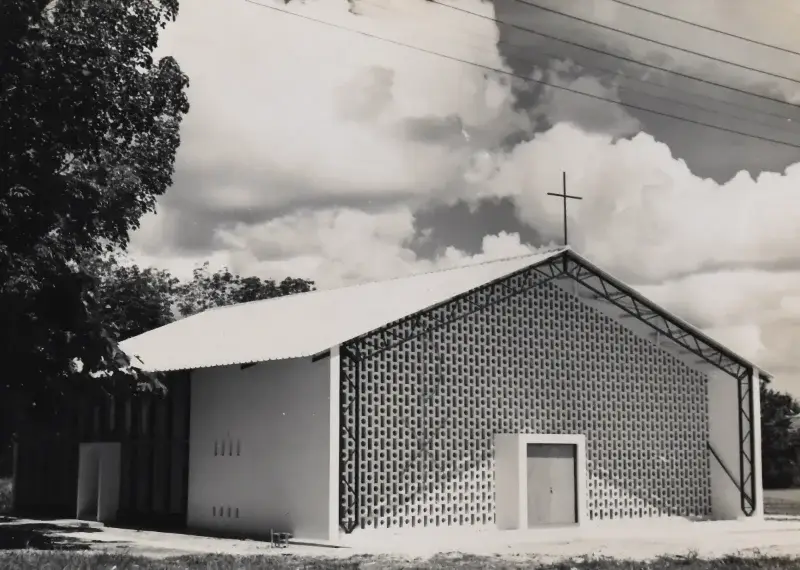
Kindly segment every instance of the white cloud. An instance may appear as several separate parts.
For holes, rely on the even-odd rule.
[[[780,52],[652,15],[616,3],[601,1],[595,2],[552,0],[538,0],[541,4],[557,10],[648,38],[746,66],[793,78],[800,77],[800,59]],[[536,29],[546,28],[548,33],[589,44],[616,53],[626,53],[655,65],[676,69],[740,88],[750,89],[754,84],[769,85],[789,99],[800,98],[800,85],[661,46],[532,8],[525,8],[524,12],[536,19]],[[762,2],[747,0],[672,0],[668,3],[657,0],[632,0],[631,3],[745,37],[798,51],[797,29],[800,25],[800,15],[793,0],[769,0]]]
[[[178,278],[189,279],[194,268],[208,260],[212,270],[225,267],[236,273],[278,280],[288,276],[313,278],[320,289],[350,285],[361,282],[384,279],[467,264],[533,253],[537,249],[521,242],[519,234],[502,232],[482,237],[482,251],[472,256],[451,245],[434,260],[420,258],[406,245],[414,235],[413,214],[406,206],[373,213],[350,208],[333,208],[321,210],[302,210],[257,225],[239,224],[216,231],[220,248],[211,255],[150,257],[137,252],[124,261],[169,268]]]
[[[535,252],[537,249],[521,242],[519,234],[515,233],[500,232],[498,235],[483,236],[481,252],[472,256],[465,254],[457,249],[452,247],[446,249],[443,257],[447,259],[449,263],[458,264],[480,263],[486,261],[530,254]]]
[[[313,275],[319,288],[335,287],[366,281],[384,279],[454,266],[528,254],[537,249],[522,243],[518,234],[505,232],[484,237],[480,254],[470,255],[454,247],[447,247],[440,256],[433,260],[419,258],[406,244],[414,235],[412,211],[400,207],[377,213],[367,213],[356,209],[336,208],[327,210],[301,211],[255,226],[242,224],[231,229],[219,231],[219,237],[228,255],[226,264],[239,273],[279,279],[286,276]]]
[[[797,244],[800,239],[800,226],[796,222],[796,215],[800,210],[800,164],[789,167],[785,173],[763,173],[755,179],[743,172],[724,184],[694,176],[682,160],[674,160],[667,146],[642,133],[629,140],[613,141],[609,136],[588,134],[569,124],[562,123],[531,141],[517,146],[503,160],[495,176],[484,185],[479,195],[514,196],[521,219],[551,235],[560,235],[562,201],[546,195],[548,191],[559,190],[562,171],[567,173],[569,193],[584,197],[580,202],[569,202],[572,242],[599,263],[648,280],[661,280],[713,266],[800,260]]]
[[[399,207],[394,209],[377,213],[368,213],[360,210],[340,208],[325,210],[301,211],[257,225],[241,225],[219,232],[219,239],[231,256],[231,265],[239,271],[278,279],[286,276],[313,275],[320,287],[338,286],[355,282],[396,276],[413,271],[420,262],[412,251],[404,246],[404,242],[413,236],[413,217],[410,209]]]
[[[487,236],[477,257],[449,247],[436,261],[419,259],[407,244],[414,235],[414,207],[434,198],[506,196],[514,199],[520,219],[547,236],[561,236],[561,203],[545,193],[560,190],[562,169],[568,173],[568,191],[585,199],[570,203],[572,244],[592,260],[636,285],[659,302],[696,321],[727,344],[769,367],[789,371],[778,383],[800,395],[800,375],[793,356],[800,339],[800,280],[798,273],[740,269],[767,263],[799,266],[800,164],[782,173],[740,174],[725,184],[698,178],[663,145],[646,134],[615,142],[614,136],[637,130],[638,124],[619,108],[552,91],[537,109],[559,125],[504,154],[496,148],[506,135],[528,127],[526,116],[513,110],[515,100],[507,81],[485,76],[482,70],[329,28],[240,2],[221,0],[184,1],[181,15],[165,36],[161,52],[174,54],[191,78],[191,111],[184,126],[179,168],[229,171],[227,182],[184,191],[179,198],[206,213],[229,208],[285,208],[303,200],[325,199],[328,204],[342,196],[383,197],[394,193],[408,195],[407,203],[364,211],[341,206],[299,210],[269,220],[214,227],[219,250],[190,257],[167,251],[155,258],[151,246],[182,230],[168,225],[169,216],[149,217],[134,239],[132,251],[138,262],[168,267],[184,277],[202,260],[245,273],[278,279],[287,275],[311,278],[326,287],[528,252],[516,233]],[[345,1],[322,0],[284,4],[263,0],[272,5],[495,67],[501,66],[494,23],[416,0],[365,0],[359,4],[362,16],[351,15]],[[712,25],[790,45],[790,20],[747,0],[716,0],[711,4],[674,0],[668,10]],[[611,21],[623,28],[701,49],[719,49],[703,34],[667,32],[644,15],[607,3],[559,2],[550,4]],[[555,69],[548,76],[564,85],[615,98],[617,89],[588,78],[568,79]],[[762,54],[728,46],[723,55],[761,66],[776,65]],[[493,16],[492,3],[462,0],[458,7]],[[619,36],[597,35],[598,42],[622,42]],[[678,57],[678,64],[697,68],[690,58]],[[598,128],[590,135],[573,124]],[[703,12],[713,4],[717,19]],[[639,50],[631,41],[624,48]]]
[[[457,114],[466,128],[480,134],[478,144],[493,144],[514,129],[527,127],[525,114],[514,111],[510,88],[480,69],[255,6],[242,1],[194,0],[183,3],[178,21],[165,32],[159,52],[174,55],[191,78],[190,99],[193,108],[186,118],[180,155],[181,163],[213,168],[245,169],[263,183],[243,187],[219,185],[206,196],[194,196],[210,208],[271,206],[278,208],[297,199],[299,195],[375,195],[399,191],[424,196],[444,185],[464,167],[471,151],[456,127],[456,138],[443,144],[410,138],[405,123],[411,119],[442,121]],[[370,0],[358,3],[360,16],[353,16],[346,1],[279,2],[263,0],[264,4],[493,67],[503,66],[496,47],[497,31],[492,22],[462,15],[420,0]],[[481,13],[491,13],[491,6],[478,0],[462,3]],[[449,26],[454,24],[459,40],[441,32]]]
[[[771,272],[759,270],[739,270],[700,273],[656,285],[637,287],[643,294],[678,312],[690,321],[700,326],[713,338],[770,370],[777,367],[776,373],[782,373],[787,365],[792,365],[793,346],[800,338],[796,329],[800,321],[800,312],[796,304],[800,290],[800,271],[782,272]],[[782,387],[793,386],[794,376],[778,377],[778,382]]]
[[[521,220],[551,236],[559,236],[561,231],[562,202],[546,194],[559,188],[562,170],[568,172],[568,193],[584,197],[569,203],[571,245],[596,263],[631,282],[646,295],[725,340],[748,357],[782,368],[795,367],[793,346],[800,342],[800,272],[751,269],[763,265],[800,267],[800,225],[796,224],[800,206],[800,164],[789,167],[784,173],[763,173],[754,179],[744,172],[723,184],[694,176],[682,160],[673,159],[669,148],[643,133],[629,140],[614,141],[609,135],[589,134],[565,122],[517,147],[501,160],[496,174],[484,184],[477,195],[512,196]],[[800,374],[781,380],[799,389]]]

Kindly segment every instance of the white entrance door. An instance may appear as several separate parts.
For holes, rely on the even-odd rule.
[[[527,444],[527,499],[528,527],[535,527],[553,525],[567,525],[577,523],[576,508],[577,499],[576,474],[576,446],[568,444]]]

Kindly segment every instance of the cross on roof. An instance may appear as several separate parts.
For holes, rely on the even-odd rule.
[[[548,195],[562,198],[563,202],[563,222],[564,242],[564,246],[568,246],[568,232],[567,209],[567,200],[569,199],[582,200],[582,197],[568,195],[566,192],[566,172],[562,172],[562,193],[547,192]]]

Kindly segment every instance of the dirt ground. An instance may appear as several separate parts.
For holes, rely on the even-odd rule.
[[[616,524],[599,528],[561,529],[517,532],[489,530],[451,531],[413,531],[395,534],[362,532],[346,538],[344,547],[319,544],[291,544],[286,548],[274,548],[267,542],[202,537],[193,535],[130,530],[74,521],[40,521],[24,519],[6,519],[0,522],[0,548],[25,548],[105,551],[155,558],[208,553],[247,556],[264,554],[343,558],[361,554],[384,555],[396,558],[427,558],[437,554],[452,552],[513,558],[533,556],[542,562],[602,556],[643,560],[664,556],[696,555],[702,558],[715,558],[728,555],[800,556],[800,516],[783,516],[757,521],[692,522],[682,520],[666,520],[645,524]]]
[[[341,544],[293,543],[285,548],[274,548],[269,542],[205,537],[196,535],[132,530],[70,520],[34,520],[0,516],[0,550],[19,549],[97,551],[155,558],[212,553],[244,556],[290,554],[299,556],[345,558],[362,554],[382,555],[405,558],[427,558],[437,554],[455,552],[506,557],[534,557],[542,562],[601,556],[646,560],[661,556],[697,555],[703,558],[713,558],[728,555],[800,556],[800,489],[765,492],[765,509],[767,516],[762,520],[710,522],[692,522],[682,519],[669,519],[650,522],[618,523],[596,527],[529,531],[465,530],[421,530],[395,533],[361,531],[342,538]]]

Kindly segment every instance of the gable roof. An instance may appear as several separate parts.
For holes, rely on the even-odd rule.
[[[150,371],[171,371],[312,356],[398,320],[443,303],[455,297],[503,279],[513,274],[548,265],[560,258],[576,267],[569,278],[553,280],[555,284],[616,319],[638,334],[650,334],[691,366],[711,364],[727,370],[734,368],[761,369],[715,341],[691,325],[674,316],[592,264],[569,248],[558,249],[393,279],[333,289],[323,290],[211,309],[158,328],[124,341],[120,346],[142,369]],[[761,370],[762,379],[770,376]]]
[[[348,340],[524,268],[544,261],[561,253],[563,248],[551,251],[352,286],[311,292],[211,309],[166,325],[124,341],[120,346],[128,355],[139,359],[143,369],[151,371],[167,371],[312,356]]]

